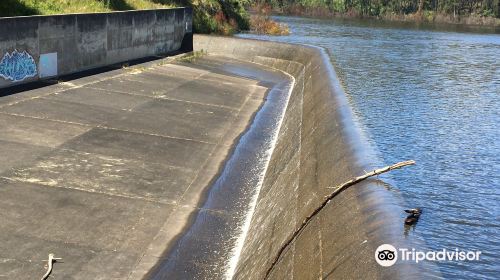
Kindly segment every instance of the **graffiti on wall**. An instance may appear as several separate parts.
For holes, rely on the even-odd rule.
[[[16,82],[22,81],[27,78],[37,76],[37,66],[35,61],[31,55],[25,51],[21,52],[15,50],[11,53],[6,53],[0,61],[0,77],[9,80]]]

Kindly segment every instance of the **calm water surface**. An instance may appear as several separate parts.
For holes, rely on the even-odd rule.
[[[482,254],[480,262],[440,262],[439,267],[444,278],[453,279],[500,279],[500,123],[500,35],[450,32],[402,27],[398,29],[352,21],[332,21],[287,17],[276,17],[279,21],[287,23],[291,27],[292,35],[285,37],[272,37],[249,35],[241,36],[322,46],[328,50],[359,123],[382,164],[389,164],[408,159],[415,159],[418,165],[384,177],[403,196],[409,207],[422,207],[425,212],[413,231],[422,235],[430,249],[445,249],[481,250]]]

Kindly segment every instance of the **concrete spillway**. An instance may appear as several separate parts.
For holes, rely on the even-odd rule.
[[[253,63],[263,69],[280,71],[282,82],[275,84],[247,132],[240,140],[233,154],[208,193],[208,197],[200,206],[203,211],[195,216],[191,225],[166,252],[163,259],[149,275],[153,279],[208,279],[212,278],[263,279],[270,268],[270,279],[313,279],[324,278],[345,279],[382,278],[387,279],[427,277],[434,272],[432,268],[399,263],[389,268],[382,268],[374,260],[375,248],[384,243],[410,248],[418,242],[405,239],[402,217],[402,201],[386,188],[386,184],[375,179],[358,184],[337,196],[284,251],[278,262],[271,268],[278,253],[293,232],[334,187],[373,168],[370,155],[353,120],[349,106],[326,54],[320,48],[250,40],[204,36],[195,36],[195,50],[207,51],[210,59],[198,63],[219,65],[230,59]],[[276,75],[259,78],[271,84]],[[231,69],[232,65],[226,64],[225,69]]]
[[[161,60],[0,97],[0,154],[4,160],[0,164],[0,239],[8,242],[0,242],[0,279],[34,279],[44,274],[43,261],[50,252],[64,260],[54,266],[53,279],[223,279],[262,279],[281,247],[299,224],[335,186],[374,167],[364,164],[366,154],[331,66],[322,50],[316,48],[229,38],[195,36],[195,49],[208,51],[208,55],[190,62]],[[377,180],[369,180],[347,190],[336,197],[286,250],[269,275],[271,279],[362,278],[419,278],[421,267],[401,264],[382,269],[374,260],[375,248],[384,243],[411,247],[411,242],[404,239],[401,202]]]

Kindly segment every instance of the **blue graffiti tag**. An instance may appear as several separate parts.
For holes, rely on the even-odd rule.
[[[15,82],[21,81],[27,78],[37,76],[37,66],[35,61],[31,55],[25,51],[21,52],[14,50],[12,54],[6,53],[0,62],[0,77],[3,77],[4,79],[11,80]]]

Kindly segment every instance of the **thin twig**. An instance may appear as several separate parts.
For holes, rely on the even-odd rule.
[[[382,168],[374,170],[363,175],[355,178],[344,183],[336,187],[334,191],[329,195],[325,197],[325,199],[320,206],[315,209],[310,215],[306,217],[300,226],[291,236],[284,244],[280,249],[273,262],[269,268],[266,273],[265,279],[267,279],[274,267],[280,259],[283,253],[287,248],[297,237],[305,228],[309,223],[333,198],[341,192],[347,188],[360,182],[370,177],[374,176],[396,169],[415,164],[415,160],[410,160],[401,162]]]
[[[48,267],[46,272],[43,276],[41,280],[46,280],[48,278],[52,271],[53,267],[53,263],[57,261],[57,260],[61,260],[61,258],[56,258],[55,259],[54,254],[50,253],[52,254],[49,254],[49,257],[47,261],[48,265]]]

